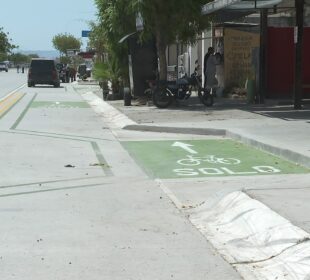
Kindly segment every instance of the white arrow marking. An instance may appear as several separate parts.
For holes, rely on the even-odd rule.
[[[189,147],[193,147],[193,145],[184,143],[182,142],[175,142],[175,143],[171,145],[174,147],[179,147],[183,149],[192,154],[197,154],[197,152]]]

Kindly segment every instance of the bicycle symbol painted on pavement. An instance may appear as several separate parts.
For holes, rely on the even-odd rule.
[[[181,159],[177,161],[178,164],[188,166],[195,166],[199,165],[203,162],[207,162],[213,164],[236,165],[237,165],[241,163],[242,162],[238,159],[234,158],[226,158],[218,157],[214,155],[207,155],[202,157],[190,155],[187,155],[186,158]]]
[[[239,176],[244,175],[269,174],[274,174],[282,172],[280,169],[272,166],[266,165],[262,165],[246,166],[246,164],[237,158],[227,157],[227,158],[215,155],[198,156],[198,152],[192,147],[195,147],[191,144],[180,142],[175,142],[171,146],[185,150],[188,154],[184,157],[175,161],[182,168],[177,168],[173,169],[174,174],[178,176],[186,177],[197,176]]]

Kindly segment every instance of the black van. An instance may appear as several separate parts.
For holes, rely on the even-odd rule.
[[[47,84],[52,85],[55,87],[59,87],[60,85],[60,81],[59,76],[54,60],[49,59],[35,58],[31,60],[30,67],[28,73],[28,87],[31,87],[36,85],[37,84]]]

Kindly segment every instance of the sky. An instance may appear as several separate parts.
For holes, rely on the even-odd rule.
[[[1,13],[0,20],[0,27],[3,27],[3,31],[8,32],[13,44],[18,45],[20,50],[42,50],[46,51],[55,50],[52,43],[52,38],[56,35],[62,33],[68,33],[73,35],[77,38],[81,38],[83,43],[82,49],[86,47],[88,38],[82,38],[81,33],[82,30],[89,30],[88,22],[96,20],[96,16],[97,10],[93,0],[0,0]]]

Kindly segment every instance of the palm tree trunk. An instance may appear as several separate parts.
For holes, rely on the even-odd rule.
[[[163,33],[164,35],[164,31],[160,32],[162,31],[157,30],[156,35],[156,42],[157,50],[159,61],[159,80],[167,80],[167,68],[166,51],[166,47],[167,47],[164,39],[162,35]]]

